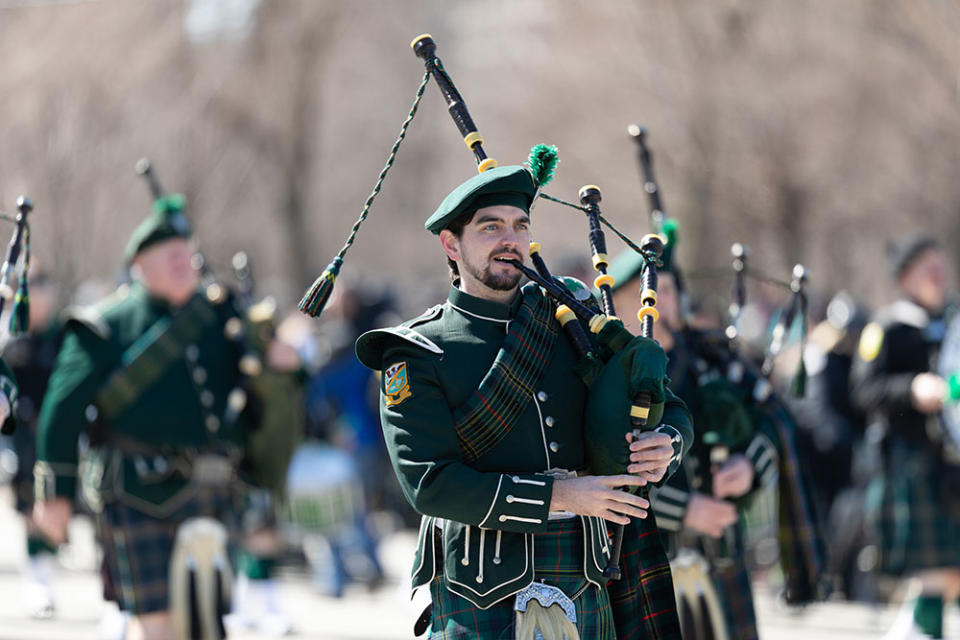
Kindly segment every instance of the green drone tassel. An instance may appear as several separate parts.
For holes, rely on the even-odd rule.
[[[15,336],[24,334],[28,331],[29,317],[29,294],[26,274],[22,274],[19,285],[14,298],[14,302],[10,316],[10,333]]]
[[[679,222],[675,219],[669,218],[663,221],[660,232],[666,239],[665,245],[670,246],[675,244],[678,240]]]
[[[333,260],[316,280],[300,301],[298,309],[311,317],[318,317],[322,312],[332,293],[335,281],[343,263],[342,257],[336,256]]]
[[[370,194],[365,202],[360,215],[354,224],[346,241],[336,256],[304,295],[298,306],[299,310],[312,317],[319,317],[332,292],[333,286],[347,253],[354,243],[360,227],[369,215],[373,202],[380,191],[386,176],[396,159],[399,147],[405,138],[408,128],[417,112],[419,104],[431,75],[429,68],[425,73],[415,95],[414,101],[401,127],[399,135],[392,146],[385,164]]]
[[[528,159],[528,166],[533,178],[535,184],[538,189],[542,188],[554,178],[555,171],[558,164],[558,150],[556,146],[543,144],[536,144],[531,150]]]

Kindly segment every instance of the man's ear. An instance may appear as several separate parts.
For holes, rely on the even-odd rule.
[[[442,248],[450,260],[458,261],[461,256],[460,254],[459,239],[453,232],[448,229],[445,229],[440,232],[439,236]]]

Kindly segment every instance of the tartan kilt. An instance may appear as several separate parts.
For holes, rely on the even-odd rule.
[[[574,599],[580,640],[616,640],[613,618],[606,588],[589,583],[584,576],[583,565],[584,560],[583,531],[580,517],[567,520],[550,521],[547,532],[534,535],[534,560],[535,580],[560,588],[569,596],[580,595]],[[510,596],[486,609],[480,609],[464,598],[448,590],[445,578],[441,573],[430,584],[432,603],[431,640],[513,640],[515,628],[514,596]]]
[[[938,458],[928,452],[916,450],[907,452],[901,450],[892,456],[893,461],[900,464],[889,464],[887,474],[874,479],[867,492],[867,522],[869,530],[879,549],[879,568],[884,573],[897,576],[925,569],[942,568],[960,568],[960,513],[945,500],[944,479],[941,474],[943,467]]]
[[[202,488],[182,507],[165,519],[155,518],[118,500],[107,503],[97,517],[97,536],[104,552],[105,581],[110,584],[110,594],[122,610],[138,615],[168,610],[169,593],[169,568],[177,529],[186,519],[203,516],[216,518],[232,531],[235,504],[230,488],[212,489]]]
[[[625,527],[620,563],[622,579],[608,584],[617,631],[617,640],[661,640],[682,638],[671,572],[661,535],[651,511],[646,520],[631,519]]]

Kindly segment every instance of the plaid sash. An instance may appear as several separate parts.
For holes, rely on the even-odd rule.
[[[509,324],[507,334],[494,362],[477,389],[464,404],[454,410],[456,433],[466,463],[474,462],[490,451],[507,436],[531,400],[536,385],[548,367],[558,334],[557,324],[554,320],[552,303],[534,286],[526,286],[522,291],[522,300],[515,317]]]
[[[182,360],[185,347],[199,338],[205,330],[217,321],[217,315],[203,295],[195,295],[188,304],[173,317],[163,317],[154,324],[122,354],[120,368],[115,371],[97,393],[96,404],[101,416],[109,421],[114,419],[135,403],[146,390],[159,379],[176,362]]]

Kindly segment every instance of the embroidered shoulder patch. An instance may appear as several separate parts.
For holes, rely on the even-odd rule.
[[[861,334],[858,350],[861,358],[866,362],[872,362],[879,354],[882,348],[884,337],[884,331],[881,325],[874,323],[870,323],[864,329]]]
[[[394,406],[399,404],[412,395],[407,374],[407,367],[406,362],[400,362],[389,367],[384,373],[384,389],[385,403],[387,407]]]

